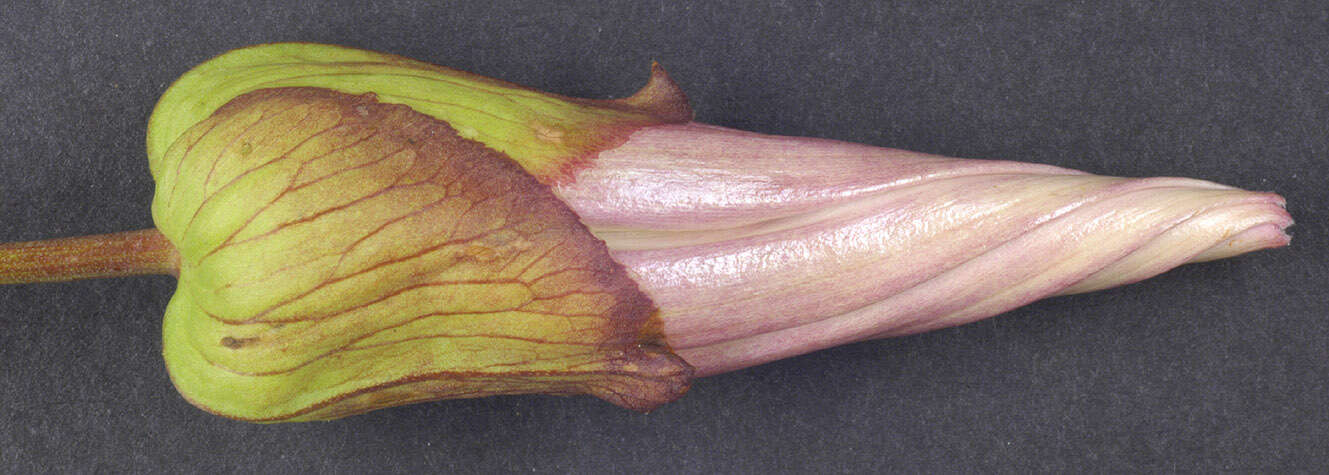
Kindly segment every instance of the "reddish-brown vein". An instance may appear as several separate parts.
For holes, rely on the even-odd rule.
[[[511,252],[501,265],[496,265],[495,268],[497,269],[495,273],[501,275],[514,275],[519,278],[521,274],[513,274],[509,269],[513,264],[523,256],[526,252],[522,250],[518,250],[517,252]],[[518,234],[523,239],[528,239],[530,238],[519,233]],[[520,225],[514,223],[514,227]]]
[[[170,186],[169,190],[165,190],[162,196],[169,197],[174,197],[174,191],[179,183],[179,179],[184,159],[190,155],[194,147],[206,138],[214,129],[220,125],[223,121],[217,120],[211,122],[205,131],[201,132],[185,149],[180,155],[179,159],[173,161],[175,166],[174,174],[175,178],[169,182]],[[168,153],[164,155],[163,160],[171,155]]]
[[[323,159],[336,153],[343,152],[359,146],[372,139],[377,137],[384,132],[380,129],[375,128],[368,134],[342,146],[331,149],[327,152],[311,158],[302,162],[293,173],[287,185],[279,195],[274,200],[283,196],[292,190],[296,186],[295,182],[304,174],[306,167],[313,163]],[[311,182],[321,180],[338,172],[339,170],[326,175],[315,178]]]
[[[597,344],[573,341],[558,341],[543,338],[523,337],[514,335],[481,333],[439,333],[435,334],[417,335],[389,341],[360,345],[355,344],[347,345],[343,348],[336,350],[336,352],[343,352],[358,351],[400,344],[413,341],[437,339],[447,339],[451,338],[460,339],[472,338],[487,339],[496,339],[518,341],[529,343],[585,347],[597,347]],[[583,355],[591,353],[570,353],[562,355],[557,359],[569,356]]]
[[[518,312],[556,317],[583,318],[607,318],[607,315],[596,313],[586,313],[558,312],[530,309],[529,305],[541,299],[531,299],[533,300],[516,307]]]
[[[324,280],[309,289],[286,300],[275,304],[271,307],[255,315],[242,323],[254,323],[272,311],[295,302],[329,285],[356,277],[384,267],[416,259],[431,252],[450,246],[471,241],[482,236],[473,237],[457,240],[445,241],[439,244],[425,248],[415,253],[392,259],[385,260],[343,276]],[[493,278],[485,280],[489,282],[494,282]],[[355,307],[359,307],[365,304],[361,303]]]
[[[267,237],[291,225],[298,224],[306,220],[300,219],[279,224],[273,229],[258,235],[236,242],[232,242],[233,238],[252,224],[253,220],[267,211],[278,201],[289,193],[295,190],[289,186],[271,200],[260,206],[256,210],[245,222],[229,235],[225,241],[212,249],[199,259],[199,263],[227,246],[236,245]],[[302,188],[355,169],[373,166],[389,159],[398,153],[403,149],[398,149],[372,161],[336,172],[305,184],[299,185],[295,189]],[[313,262],[316,258],[301,263]],[[355,201],[345,204],[350,206]],[[310,220],[320,215],[313,215]],[[374,195],[363,198],[366,199]],[[325,257],[321,255],[317,258]]]
[[[334,251],[329,253],[319,255],[311,259],[285,266],[268,273],[267,275],[251,279],[242,285],[234,282],[229,282],[219,287],[213,291],[218,291],[222,289],[256,285],[262,282],[280,275],[280,273],[290,269],[308,264],[333,254],[338,254],[338,252]],[[418,253],[407,256],[400,260],[409,260],[451,245],[464,244],[479,239],[506,228],[501,227],[486,231],[479,234],[450,240],[429,248],[423,249]]]
[[[578,290],[571,290],[563,293],[546,295],[534,297],[532,300],[542,301],[555,300],[575,295],[600,295],[605,294],[612,295],[615,293],[611,290],[590,290],[580,289]]]
[[[255,219],[266,211],[274,203],[289,193],[306,165],[329,155],[352,148],[364,142],[378,134],[374,133],[366,136],[344,146],[335,148],[324,153],[313,157],[301,163],[299,167],[294,172],[286,187],[266,203],[258,208],[222,242],[203,256],[205,258],[225,247],[232,244],[232,240],[251,225]]]
[[[249,168],[238,174],[230,180],[213,191],[207,193],[205,188],[206,196],[199,206],[200,208],[215,196],[250,174],[295,156],[294,152],[312,141],[336,130],[347,126],[343,120],[317,132],[290,147],[289,149],[265,162]],[[311,160],[315,160],[350,146],[339,147],[301,162],[301,166]]]
[[[595,274],[601,274],[605,272],[599,270],[583,267],[563,267],[548,273],[542,274],[535,278],[528,281],[531,285],[550,277],[576,271],[580,271]]]
[[[312,139],[321,135],[337,127],[341,122],[339,122],[319,131],[303,140],[293,145],[289,149],[266,162],[253,166],[249,168],[212,192],[208,192],[208,188],[215,173],[217,165],[223,161],[219,158],[227,150],[223,150],[213,162],[213,166],[206,177],[201,187],[206,195],[212,195],[233,183],[241,177],[248,173],[284,158],[301,146],[307,143]],[[298,130],[303,124],[314,116],[316,111],[310,110],[290,127],[289,130]],[[237,139],[248,136],[247,132],[237,137]]]
[[[210,180],[223,155],[227,153],[236,142],[246,137],[253,128],[290,110],[301,105],[297,103],[287,108],[268,116],[269,111],[265,110],[260,116],[258,120],[247,126],[238,134],[229,141],[225,146],[221,147],[217,154],[210,163],[209,171],[200,187],[200,189],[204,194],[205,201],[210,195],[206,194],[207,184]],[[193,223],[201,209],[201,207],[195,207],[189,220],[182,230],[180,234],[182,238],[188,234]],[[309,113],[299,121],[302,122],[309,117]]]
[[[216,156],[209,163],[209,170],[200,188],[205,191],[210,180],[222,156],[228,152],[238,141],[249,136],[250,132],[256,127],[263,125],[269,120],[273,120],[285,113],[305,104],[296,102],[283,109],[274,112],[266,109],[261,112],[259,118],[254,122],[246,126],[224,146],[219,149]],[[297,125],[307,119],[312,115],[312,110],[297,121]],[[234,117],[227,117],[226,121],[234,120]]]
[[[425,335],[360,346],[355,344],[387,331],[405,326],[425,319],[443,316],[448,317],[499,315],[505,313],[532,313],[519,310],[519,306],[489,311],[453,312],[432,312],[418,315],[391,325],[375,329],[368,333],[358,336],[334,348],[309,358],[294,365],[278,370],[258,372],[248,372],[235,370],[201,355],[211,365],[234,374],[250,376],[265,376],[292,372],[338,353],[363,350],[411,341],[433,338],[480,338],[503,339],[536,343],[589,347],[596,347],[596,344],[573,341],[557,341],[546,339],[524,337],[513,335],[482,333],[465,333]]]
[[[519,381],[524,384],[540,386],[549,393],[573,394],[586,391],[591,388],[599,388],[604,391],[626,397],[613,387],[594,383],[590,376],[607,375],[619,375],[629,380],[658,380],[667,382],[668,378],[637,375],[621,370],[598,369],[585,371],[528,370],[503,372],[469,371],[435,371],[412,374],[390,381],[375,384],[352,391],[336,395],[287,413],[270,417],[245,419],[258,422],[286,420],[332,407],[336,403],[366,394],[409,384],[448,379],[481,383],[514,384]],[[464,394],[475,395],[492,395],[528,392],[530,388],[515,388],[511,390],[480,390],[439,393],[435,399],[450,396],[457,397]],[[646,401],[650,399],[638,397],[628,397],[633,400]],[[560,384],[551,384],[550,379],[557,380]],[[230,417],[241,417],[234,414],[225,414]],[[401,403],[421,400],[411,399]]]
[[[361,244],[376,235],[382,232],[392,225],[428,212],[449,201],[453,200],[455,197],[445,195],[438,199],[423,206],[419,209],[390,219],[384,222],[374,229],[369,231],[343,249],[337,262],[330,270],[329,275],[337,275],[347,256]]]
[[[241,179],[250,174],[291,157],[293,152],[297,151],[301,147],[318,137],[337,129],[340,125],[334,125],[330,127],[322,130],[293,146],[288,150],[268,161],[264,163],[245,170],[229,181],[210,193],[205,191],[205,195],[202,201],[196,206],[194,215],[191,218],[185,228],[186,232],[191,228],[193,223],[202,209],[218,195],[228,188],[239,182]],[[234,235],[240,231],[237,230],[230,235]],[[206,190],[206,183],[203,188]],[[246,219],[246,224],[250,221]]]
[[[460,280],[436,281],[418,283],[400,287],[389,293],[381,295],[370,301],[362,302],[356,305],[340,309],[326,314],[287,320],[274,321],[269,323],[293,323],[316,322],[338,317],[388,300],[422,288],[475,284],[514,284],[525,285],[525,283],[514,279],[464,279]],[[236,326],[260,323],[256,320],[261,314],[248,320],[237,322],[225,320],[209,312],[200,305],[194,304],[198,309],[211,319],[225,325]],[[530,303],[528,300],[515,308],[522,308]]]
[[[237,245],[268,237],[291,226],[315,220],[329,214],[349,208],[367,200],[381,196],[390,191],[416,186],[421,184],[414,184],[398,187],[390,186],[382,188],[343,204],[326,208],[310,215],[293,220],[284,222],[278,225],[271,230],[242,240],[231,243],[231,245]],[[388,159],[404,149],[404,147],[387,154],[371,163],[362,164],[328,176],[324,179],[358,168],[367,167]],[[202,261],[216,252],[222,247],[218,246],[197,260],[201,266]],[[275,200],[259,207],[257,214],[261,214],[277,201]],[[314,184],[312,182],[296,188]]]
[[[515,275],[519,277],[523,275],[536,265],[544,260],[555,250],[563,247],[566,243],[566,237],[558,241],[551,244],[547,249],[534,259],[528,263],[519,271]]]
[[[500,227],[472,237],[446,241],[440,244],[423,249],[416,253],[398,258],[379,262],[374,265],[339,278],[325,280],[305,291],[273,306],[243,321],[235,322],[225,320],[205,311],[207,316],[224,324],[237,325],[257,323],[265,315],[279,308],[294,303],[324,287],[386,266],[415,259],[439,249],[480,239],[504,228]],[[287,323],[298,322],[319,321],[345,314],[395,297],[415,289],[428,287],[467,284],[518,284],[529,287],[534,280],[522,280],[519,273],[516,278],[491,278],[424,282],[405,286],[371,300],[324,315],[280,320]],[[578,294],[586,295],[613,294],[608,290],[595,291],[589,290],[575,290],[567,292],[533,297],[532,300],[539,301],[552,300]],[[561,316],[571,316],[564,314],[557,314]],[[228,283],[224,288],[233,285]]]

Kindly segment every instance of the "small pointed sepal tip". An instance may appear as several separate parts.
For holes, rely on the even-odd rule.
[[[631,96],[618,100],[622,103],[644,111],[664,122],[675,123],[682,123],[689,122],[694,118],[694,113],[684,92],[659,63],[652,61],[651,75],[646,85]]]
[[[234,50],[203,63],[181,77],[163,95],[149,120],[147,149],[150,169],[157,178],[166,161],[164,154],[192,125],[201,122],[223,105],[246,93],[268,88],[301,87],[324,89],[351,95],[375,93],[379,102],[399,104],[452,126],[463,137],[503,153],[543,183],[567,182],[575,171],[588,167],[592,158],[625,142],[628,136],[646,126],[690,122],[693,112],[683,92],[657,64],[645,87],[631,97],[611,100],[571,98],[389,54],[329,45],[302,43],[275,43]]]

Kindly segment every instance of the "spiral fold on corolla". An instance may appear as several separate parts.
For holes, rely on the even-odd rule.
[[[1285,228],[1292,224],[1281,197],[1192,179],[1103,177],[1052,166],[1014,162],[959,159],[824,140],[761,135],[693,123],[650,127],[637,132],[622,146],[602,153],[571,182],[554,186],[555,193],[572,207],[659,307],[671,346],[702,374],[714,374],[860,340],[916,333],[986,318],[1046,297],[1091,291],[1138,281],[1185,263],[1216,259],[1288,244]]]

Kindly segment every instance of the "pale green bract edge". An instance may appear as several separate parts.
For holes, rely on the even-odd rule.
[[[539,139],[541,134],[558,136],[608,122],[623,121],[653,121],[649,116],[629,111],[572,102],[565,98],[397,56],[337,46],[307,43],[276,43],[233,50],[199,65],[182,76],[161,96],[148,123],[147,148],[151,173],[159,182],[166,150],[187,130],[236,97],[260,89],[286,87],[316,87],[352,94],[376,93],[380,102],[400,104],[450,124],[462,137],[474,140],[505,153],[535,175],[558,167],[550,162],[568,156],[568,143]]]
[[[197,345],[196,337],[220,338],[220,334],[203,332],[191,322],[204,315],[196,290],[199,284],[217,276],[192,267],[193,259],[218,245],[214,240],[189,239],[183,232],[197,219],[196,227],[227,229],[242,220],[227,207],[215,205],[199,209],[210,193],[200,181],[208,176],[189,167],[199,165],[188,160],[191,143],[177,144],[190,128],[206,120],[219,108],[239,96],[256,90],[285,87],[315,87],[351,94],[375,93],[379,102],[401,104],[451,125],[461,137],[475,140],[508,155],[533,175],[555,172],[569,159],[593,146],[609,132],[604,125],[653,123],[660,120],[646,113],[547,94],[466,73],[391,55],[327,45],[287,43],[256,46],[228,52],[191,70],[169,88],[158,103],[149,122],[147,145],[150,169],[158,188],[153,203],[153,217],[159,229],[178,247],[182,257],[179,286],[166,311],[163,326],[163,354],[174,384],[186,398],[217,414],[249,420],[285,420],[319,404],[363,388],[365,382],[337,370],[310,377],[307,371],[261,375],[248,375],[220,370]],[[253,186],[270,178],[257,171],[226,191],[226,195],[253,192]],[[225,140],[210,129],[195,132],[186,141],[205,137],[199,148],[227,148],[208,140]],[[376,384],[400,380],[411,375],[394,373],[375,378]]]

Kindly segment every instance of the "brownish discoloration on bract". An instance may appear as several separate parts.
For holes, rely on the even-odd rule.
[[[656,309],[604,247],[548,188],[502,154],[458,135],[449,125],[400,106],[377,103],[372,95],[352,96],[319,89],[294,88],[257,91],[238,98],[186,133],[171,149],[161,183],[154,213],[164,234],[181,250],[181,287],[165,322],[168,366],[180,391],[197,405],[226,416],[266,421],[332,418],[421,400],[517,393],[591,394],[635,410],[648,410],[682,395],[693,369],[667,349],[652,318]]]

